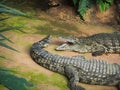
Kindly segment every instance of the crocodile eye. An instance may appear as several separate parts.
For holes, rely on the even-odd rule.
[[[67,42],[68,45],[73,45],[75,44],[71,42]]]

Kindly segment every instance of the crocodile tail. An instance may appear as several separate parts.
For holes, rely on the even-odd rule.
[[[44,48],[48,46],[51,42],[52,35],[48,35],[48,36],[44,38],[38,42],[34,43],[32,48]]]

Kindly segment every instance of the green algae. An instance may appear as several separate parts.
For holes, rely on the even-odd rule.
[[[55,21],[51,20],[50,23],[52,26],[57,27],[63,29],[65,29],[70,31],[73,30],[71,31],[75,30],[73,31],[78,31],[78,29],[75,25],[69,24],[65,22]]]
[[[60,76],[61,75],[54,73],[56,74],[53,74],[51,78],[52,78],[52,83],[51,81],[52,85],[57,86],[61,88],[61,90],[68,90],[67,83],[67,79],[63,76],[62,75]]]
[[[48,24],[44,26],[41,26],[37,27],[38,31],[34,33],[36,34],[47,35],[51,34],[52,35],[56,35],[54,36],[59,35],[69,35],[69,33],[65,32],[65,31],[58,28],[55,28]]]
[[[11,16],[11,18],[5,21],[4,24],[7,26],[25,26],[19,30],[23,31],[23,33],[25,32],[37,34],[46,35],[51,34],[56,36],[57,35],[64,35],[64,36],[72,34],[71,33],[71,31],[77,32],[80,30],[74,25],[73,25],[63,22],[51,20],[48,18],[47,19],[43,18],[35,19],[37,18],[29,18],[17,16]],[[19,31],[15,30],[14,30],[14,32],[21,32],[18,30]]]
[[[31,90],[38,90],[36,89],[41,90],[39,86],[38,88],[37,85],[44,85],[42,84],[49,85],[55,87],[57,87],[61,90],[69,90],[67,86],[67,81],[65,77],[59,74],[55,73],[48,75],[44,73],[40,72],[42,73],[35,73],[38,71],[33,71],[21,72],[19,68],[21,67],[19,67],[11,69],[13,70],[13,74],[17,74],[28,79],[29,81],[35,85],[35,87]],[[42,87],[43,89],[45,88],[43,87]]]
[[[56,35],[58,36],[59,35],[64,35],[64,36],[72,34],[71,33],[71,31],[78,32],[78,28],[76,26],[72,25],[69,24],[64,22],[65,23],[61,22],[57,21],[57,22],[53,20],[49,20],[48,22],[50,22],[44,25],[37,26],[36,29],[39,30],[35,32],[35,34],[48,35],[49,34],[57,36]]]

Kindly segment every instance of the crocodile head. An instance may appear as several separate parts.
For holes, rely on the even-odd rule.
[[[61,51],[66,50],[78,52],[83,53],[90,52],[91,50],[91,41],[87,39],[87,38],[82,36],[78,38],[70,36],[66,37],[63,37],[61,37],[63,36],[57,37],[65,42],[66,43],[64,43],[56,48],[57,51]]]

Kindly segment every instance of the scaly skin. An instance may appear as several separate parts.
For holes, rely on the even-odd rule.
[[[47,51],[43,49],[44,47],[48,46],[48,45],[51,41],[51,36],[49,36],[45,38],[38,42],[34,43],[31,49],[31,50],[30,54],[34,61],[40,65],[48,69],[59,73],[64,75],[68,78],[70,90],[86,90],[82,87],[77,85],[78,83],[79,82],[88,84],[103,85],[118,85],[118,89],[120,89],[120,65],[116,64],[111,64],[107,62],[100,60],[87,60],[82,56],[74,56],[70,57],[62,56],[56,54],[52,54]]]
[[[112,33],[103,33],[95,34],[91,36],[85,37],[69,37],[71,36],[65,37],[58,37],[61,39],[66,41],[68,43],[65,43],[55,49],[58,50],[67,50],[74,51],[82,53],[92,53],[93,56],[102,55],[104,53],[120,53],[120,33],[116,32]]]

